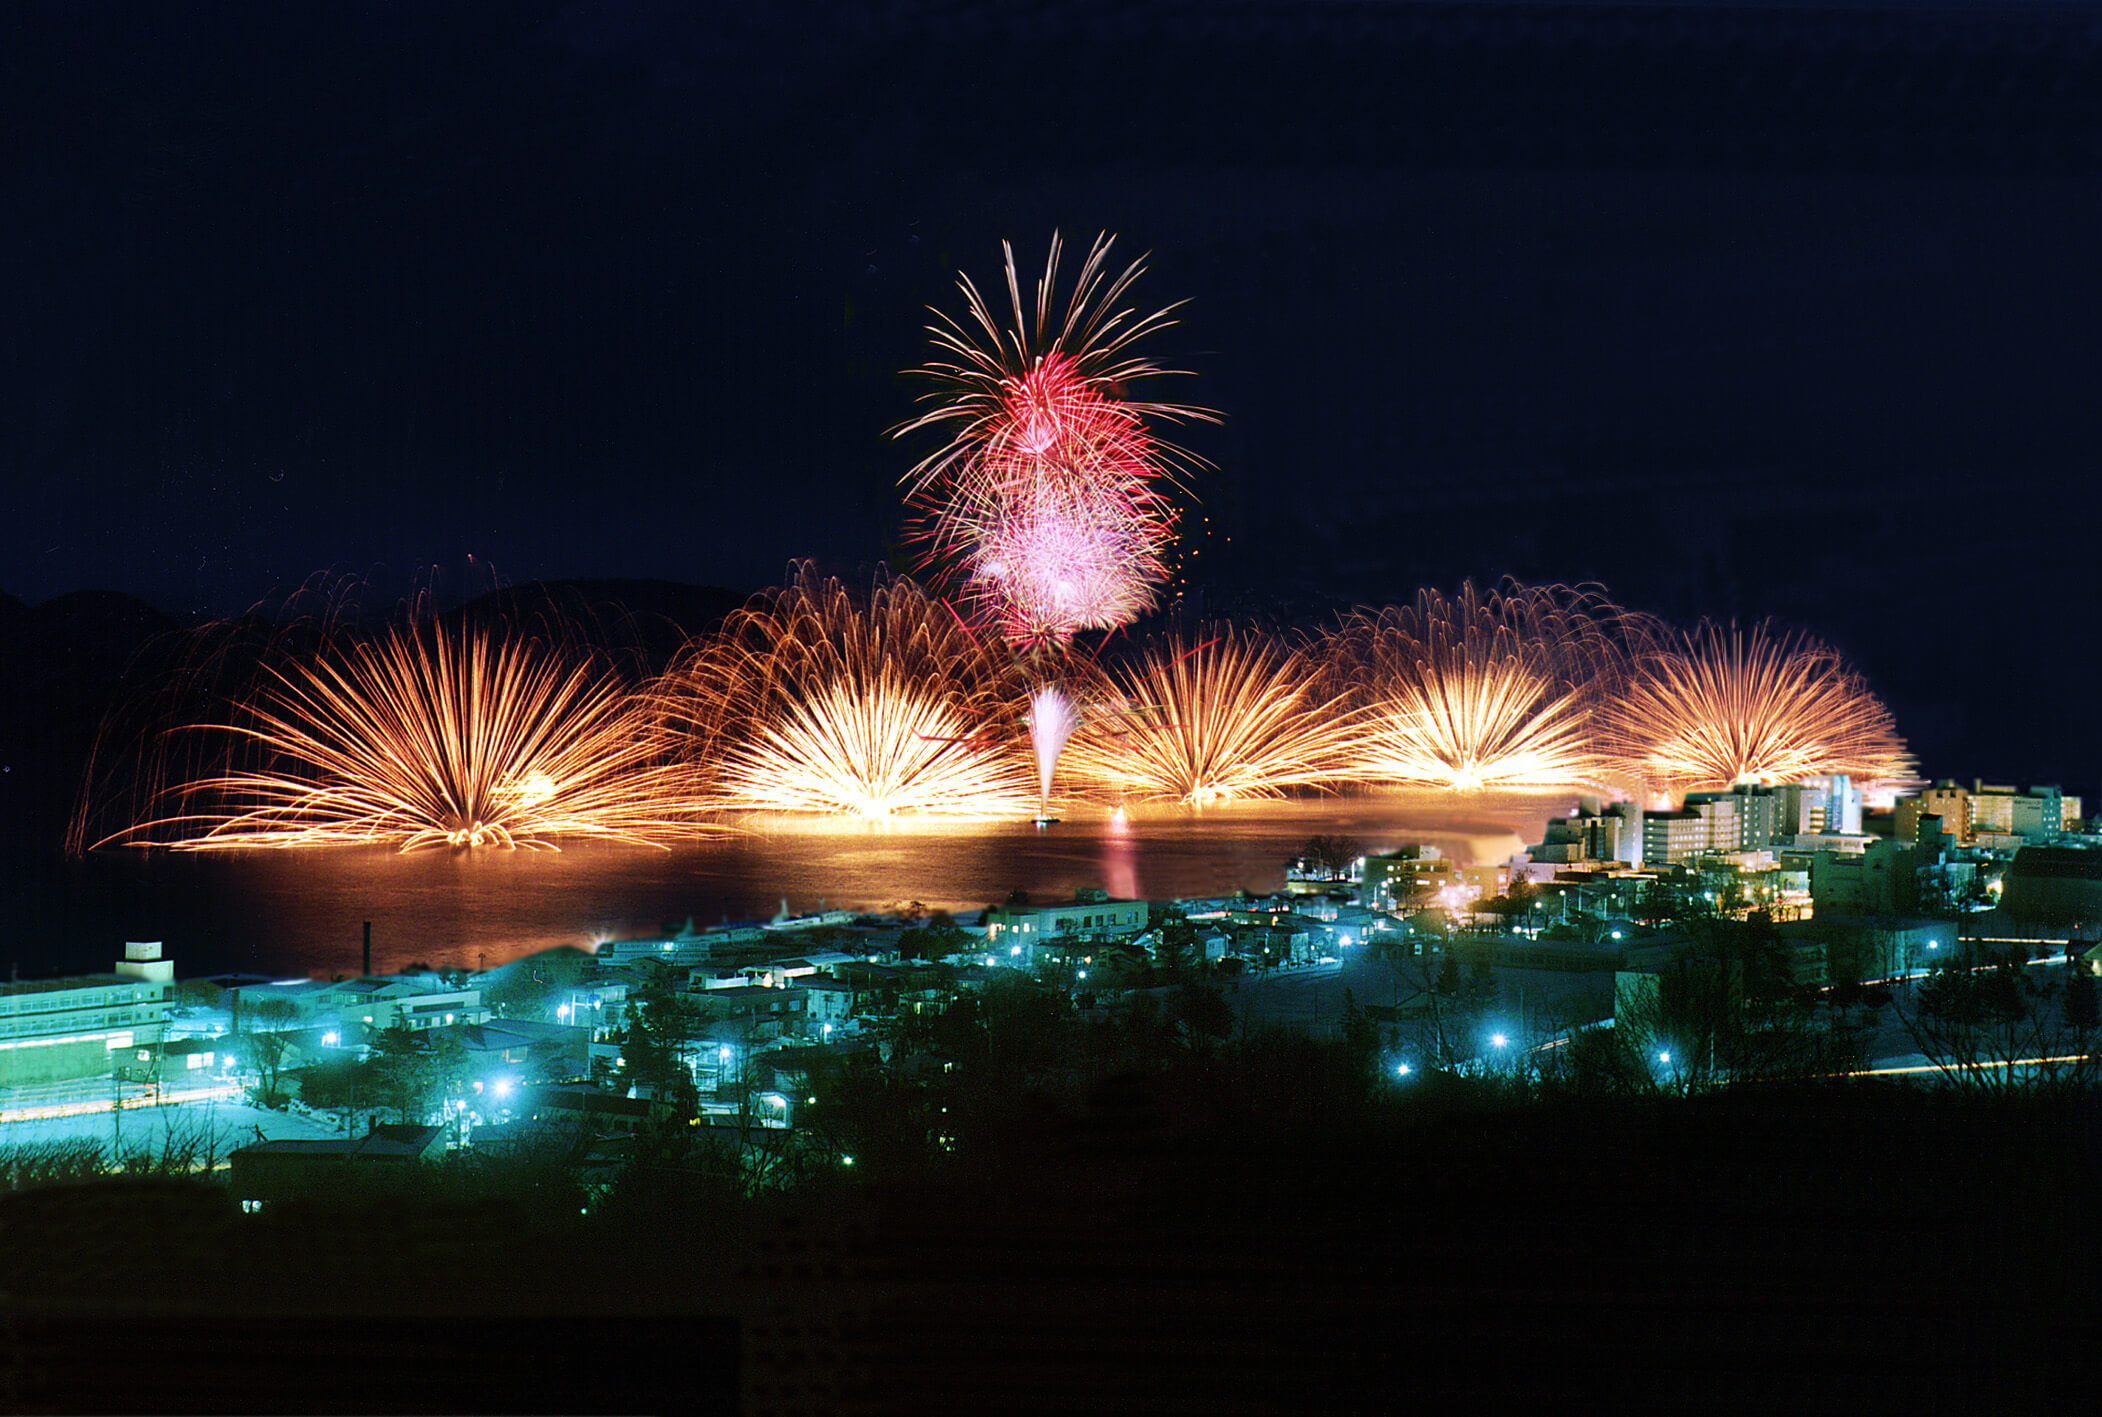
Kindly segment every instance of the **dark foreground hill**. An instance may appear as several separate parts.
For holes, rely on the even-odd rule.
[[[1455,1401],[1495,1410],[2036,1411],[2081,1372],[2097,1267],[2095,1099],[1959,1100],[1906,1092],[1821,1090],[1683,1101],[1468,1110],[1349,1133],[1287,1114],[1181,1135],[1140,1107],[1059,1119],[961,1164],[754,1201],[693,1195],[607,1218],[557,1220],[527,1203],[317,1209],[297,1216],[243,1216],[209,1187],[112,1182],[0,1200],[0,1312],[14,1342],[8,1405],[34,1411],[541,1411],[1374,1413]]]

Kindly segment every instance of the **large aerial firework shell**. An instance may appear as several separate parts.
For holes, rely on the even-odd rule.
[[[978,606],[1010,642],[1024,646],[1060,642],[1082,629],[1112,629],[1132,621],[1152,606],[1155,588],[1164,577],[1161,524],[1145,515],[1126,490],[1078,481],[1064,487],[1046,482],[992,510],[966,555],[970,578],[962,590],[966,603]]]
[[[1615,622],[1619,611],[1595,592],[1507,584],[1485,594],[1467,586],[1454,598],[1423,590],[1412,604],[1351,617],[1331,639],[1331,684],[1336,693],[1354,703],[1361,715],[1345,775],[1357,781],[1475,791],[1494,788],[1554,788],[1597,782],[1606,765],[1594,748],[1592,704],[1616,666]]]
[[[1113,796],[1200,804],[1228,799],[1278,797],[1294,789],[1321,788],[1332,784],[1349,738],[1349,724],[1317,696],[1314,666],[1304,653],[1262,633],[1219,626],[1195,643],[1173,634],[1109,676],[1114,693],[1068,750],[1069,769]]]
[[[1691,631],[1661,630],[1639,651],[1630,680],[1606,714],[1612,750],[1659,793],[1728,788],[1739,783],[1781,784],[1820,774],[1843,773],[1865,783],[1888,783],[1909,777],[1913,766],[1888,710],[1836,650],[1806,635],[1785,633],[1760,624],[1747,631],[1705,622]]]
[[[1030,805],[1027,758],[1020,744],[1021,682],[1011,661],[992,652],[950,609],[906,579],[884,580],[860,595],[805,567],[788,587],[761,597],[730,618],[720,633],[696,644],[664,680],[658,698],[667,730],[687,740],[689,760],[709,801],[725,809],[823,812],[878,816],[906,813],[997,815],[1025,810]]]
[[[423,624],[392,629],[373,640],[331,638],[312,654],[267,666],[265,680],[232,722],[191,728],[223,743],[227,770],[178,784],[164,794],[183,810],[138,824],[124,839],[193,849],[385,842],[405,850],[434,846],[552,847],[560,838],[595,838],[646,843],[699,830],[697,810],[659,759],[641,704],[621,677],[590,651],[528,635]]]
[[[1112,238],[1097,238],[1061,315],[1054,314],[1061,243],[1055,235],[1032,309],[1025,305],[1011,245],[1003,248],[1011,321],[1003,325],[967,276],[959,280],[970,314],[964,323],[939,314],[929,333],[948,356],[918,370],[936,383],[928,409],[897,432],[939,429],[949,441],[914,467],[904,480],[918,513],[913,532],[928,572],[955,583],[978,618],[1020,643],[1062,642],[1081,629],[1120,626],[1150,608],[1167,574],[1163,553],[1174,534],[1175,508],[1170,490],[1196,458],[1150,432],[1150,421],[1217,421],[1209,410],[1127,397],[1129,383],[1168,372],[1130,352],[1135,341],[1172,323],[1170,308],[1140,317],[1122,303],[1143,262],[1112,278],[1105,267]]]

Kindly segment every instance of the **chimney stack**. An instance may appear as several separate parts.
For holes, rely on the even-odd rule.
[[[368,920],[363,923],[363,940],[362,977],[371,977],[372,971],[372,923]]]

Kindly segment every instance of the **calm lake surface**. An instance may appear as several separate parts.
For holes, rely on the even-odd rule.
[[[372,921],[375,969],[399,969],[416,960],[480,968],[545,948],[659,933],[690,918],[702,925],[829,908],[880,910],[907,903],[973,911],[1019,888],[1044,901],[1097,885],[1120,897],[1161,899],[1278,889],[1286,863],[1314,833],[1348,834],[1369,851],[1427,842],[1462,860],[1499,860],[1540,837],[1545,819],[1570,811],[1574,795],[1443,796],[1412,794],[1149,810],[1119,820],[1100,813],[1077,813],[1048,828],[1017,822],[759,820],[735,836],[666,850],[583,844],[559,852],[399,853],[373,848],[217,853],[116,853],[16,869],[13,893],[17,907],[5,952],[24,975],[108,969],[126,939],[162,939],[180,978],[240,969],[295,977],[359,971],[363,921]]]

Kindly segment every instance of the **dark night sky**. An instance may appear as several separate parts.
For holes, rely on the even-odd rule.
[[[1392,599],[1461,579],[1603,580],[1623,602],[1675,616],[1777,616],[1840,642],[1888,698],[1931,773],[2102,783],[2091,705],[2102,684],[2093,615],[2102,29],[2090,5],[1544,5],[909,0],[739,16],[688,2],[149,6],[66,0],[0,18],[5,362],[0,407],[17,490],[0,536],[0,588],[32,603],[81,587],[129,591],[169,610],[233,611],[321,569],[489,563],[508,579],[618,575],[756,588],[803,555],[846,569],[890,554],[906,452],[883,435],[911,412],[925,305],[950,300],[957,267],[990,281],[1006,236],[1035,264],[1052,227],[1154,255],[1141,297],[1193,302],[1156,354],[1200,371],[1177,391],[1229,416],[1187,440],[1219,465],[1200,485],[1185,588],[1219,611]]]

